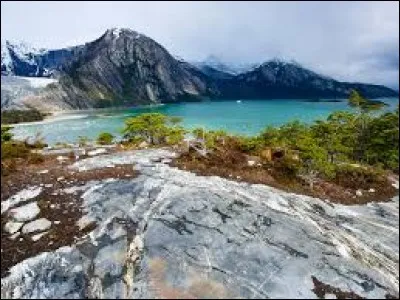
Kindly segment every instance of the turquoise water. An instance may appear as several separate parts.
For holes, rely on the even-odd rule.
[[[110,132],[118,136],[126,118],[145,112],[158,112],[173,116],[179,116],[183,118],[183,126],[189,129],[197,127],[203,127],[207,129],[223,129],[229,132],[238,134],[251,135],[259,133],[267,125],[280,125],[293,120],[308,122],[326,117],[334,111],[343,110],[351,110],[346,101],[338,102],[309,102],[302,100],[243,100],[239,103],[235,101],[227,101],[169,104],[150,107],[74,112],[60,116],[62,119],[40,123],[19,125],[14,128],[14,132],[17,138],[26,138],[40,132],[48,144],[59,142],[75,142],[79,136],[86,136],[93,140],[103,131]],[[381,100],[389,104],[384,110],[390,110],[396,108],[399,102],[398,98],[386,98]]]

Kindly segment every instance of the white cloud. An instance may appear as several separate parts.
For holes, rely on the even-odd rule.
[[[215,2],[52,2],[26,1],[24,2],[1,2],[1,28],[2,38],[21,39],[30,42],[39,47],[58,47],[87,42],[96,38],[109,27],[127,27],[148,35],[164,46],[172,53],[189,60],[200,60],[213,53],[227,62],[259,62],[275,57],[293,59],[317,71],[341,80],[360,81],[389,85],[398,88],[399,76],[398,56],[399,48],[399,2]]]

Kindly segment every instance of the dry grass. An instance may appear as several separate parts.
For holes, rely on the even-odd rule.
[[[318,178],[311,189],[308,183],[301,178],[297,176],[294,170],[298,161],[280,158],[267,162],[258,157],[261,162],[251,166],[248,165],[248,160],[254,160],[254,157],[246,156],[235,144],[231,144],[224,147],[220,147],[203,157],[192,149],[183,153],[177,158],[170,165],[205,176],[217,176],[233,180],[268,185],[286,191],[330,200],[330,201],[347,205],[358,204],[380,201],[390,201],[392,197],[398,193],[389,180],[385,178],[381,180],[373,180],[373,174],[366,173],[359,176],[354,176],[353,181],[341,173],[337,180],[329,180],[322,178]],[[361,196],[356,196],[356,190],[365,188]],[[368,192],[369,188],[373,188],[375,192]]]

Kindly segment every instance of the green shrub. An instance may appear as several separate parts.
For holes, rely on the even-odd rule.
[[[13,137],[13,134],[10,132],[12,128],[11,126],[3,125],[1,125],[1,143],[11,141]]]
[[[186,131],[181,127],[177,125],[181,120],[181,118],[175,117],[171,117],[158,113],[146,113],[130,118],[125,121],[125,126],[122,131],[125,138],[131,141],[141,139],[149,143],[150,145],[169,144],[180,142],[183,138],[183,136]]]
[[[376,184],[380,184],[386,181],[387,179],[384,171],[378,168],[374,168],[367,166],[358,166],[347,164],[342,164],[335,167],[335,176],[334,180],[340,185],[345,187],[358,189],[359,188],[363,189],[367,189]]]
[[[9,142],[5,142],[1,144],[1,157],[3,161],[3,159],[16,158],[27,158],[30,152],[30,149],[22,142],[11,141]]]
[[[295,178],[299,173],[302,167],[302,162],[289,156],[283,156],[283,157],[279,159],[274,162],[274,167],[278,172],[281,176],[285,176],[289,178]]]
[[[245,137],[241,136],[243,137],[238,137],[238,141],[240,149],[244,152],[249,153],[257,153],[257,152],[262,150],[265,145],[264,141],[259,137],[258,136],[254,137]]]
[[[177,127],[170,128],[167,132],[166,140],[167,144],[171,145],[175,145],[180,143],[183,141],[184,137],[186,131],[182,128],[177,126]]]
[[[111,133],[105,132],[101,132],[103,133],[100,133],[97,139],[97,143],[101,145],[108,145],[112,144],[114,137]]]

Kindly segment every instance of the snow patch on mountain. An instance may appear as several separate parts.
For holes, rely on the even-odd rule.
[[[57,80],[53,78],[37,77],[17,77],[28,81],[31,87],[36,88],[43,88],[52,83],[58,82],[57,81]]]
[[[208,67],[210,67],[216,70],[233,75],[237,75],[252,70],[260,65],[261,64],[254,63],[250,64],[242,63],[243,64],[235,63],[237,64],[223,62],[221,59],[214,55],[209,55],[205,60],[201,61],[197,61],[190,62],[198,68],[201,69]]]

